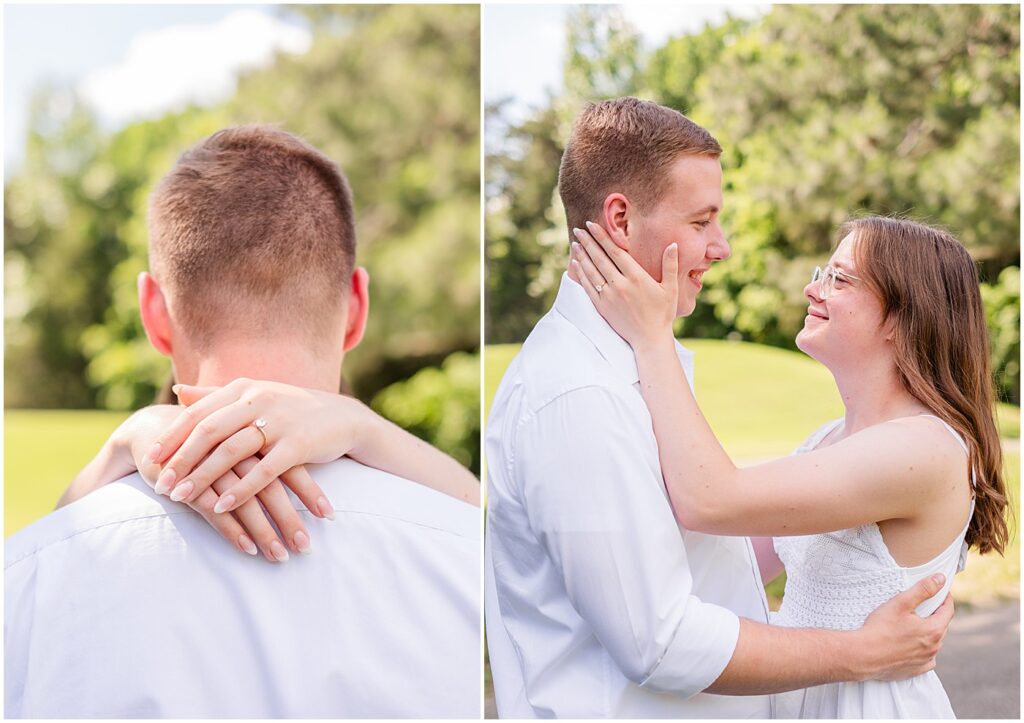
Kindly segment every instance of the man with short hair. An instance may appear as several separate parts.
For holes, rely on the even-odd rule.
[[[434,717],[479,717],[481,695],[479,631],[479,509],[402,478],[344,459],[309,468],[334,507],[313,514],[291,497],[316,543],[314,551],[277,566],[228,546],[200,516],[156,493],[136,474],[103,487],[14,535],[6,544],[5,709],[7,717]],[[361,339],[368,312],[367,273],[354,265],[355,236],[351,195],[345,178],[327,157],[296,137],[268,126],[223,129],[186,152],[152,195],[150,214],[150,274],[141,275],[139,289],[142,322],[154,347],[171,358],[178,382],[218,386],[244,376],[337,393],[343,357]],[[287,540],[293,551],[306,552],[302,542]]]
[[[485,585],[488,645],[499,714],[503,717],[769,718],[774,708],[770,694],[835,681],[904,678],[930,669],[952,612],[949,601],[930,620],[917,618],[914,607],[939,591],[941,583],[929,579],[881,607],[860,631],[848,632],[769,627],[767,603],[750,539],[694,533],[677,525],[665,489],[650,415],[641,395],[633,350],[602,318],[578,283],[565,275],[552,310],[536,325],[499,385],[487,426],[488,496]],[[674,110],[631,97],[589,104],[578,117],[562,159],[559,188],[570,229],[594,220],[658,281],[665,248],[675,242],[679,248],[679,317],[693,312],[703,273],[731,252],[718,221],[722,203],[721,147],[708,132]],[[693,355],[677,344],[680,363],[692,380]]]

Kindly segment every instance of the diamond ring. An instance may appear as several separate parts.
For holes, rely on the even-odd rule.
[[[253,421],[251,425],[263,436],[263,444],[258,451],[262,451],[266,447],[269,442],[267,435],[264,429],[267,425],[267,419],[260,417]]]

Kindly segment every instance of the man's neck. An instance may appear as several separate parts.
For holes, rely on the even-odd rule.
[[[307,344],[286,341],[275,343],[236,342],[220,345],[197,359],[186,360],[175,360],[176,378],[179,382],[204,386],[222,386],[237,378],[247,378],[280,382],[302,387],[332,392],[337,392],[339,388],[342,353],[330,354],[317,353],[309,349]]]

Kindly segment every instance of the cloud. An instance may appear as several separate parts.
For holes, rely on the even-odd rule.
[[[140,118],[150,118],[190,103],[208,104],[225,98],[233,92],[238,71],[268,64],[277,52],[302,53],[309,49],[313,39],[309,30],[289,24],[256,10],[245,9],[232,12],[213,25],[179,25],[140,33],[133,38],[122,63],[92,72],[79,84],[79,91],[105,122],[116,125]]]

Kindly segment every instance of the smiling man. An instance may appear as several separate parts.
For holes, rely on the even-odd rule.
[[[711,134],[673,110],[629,98],[592,105],[578,119],[560,168],[559,189],[570,228],[582,228],[589,221],[599,221],[619,244],[653,277],[660,280],[664,249],[672,243],[679,243],[680,294],[677,315],[686,316],[693,312],[703,273],[716,261],[727,258],[731,252],[718,220],[723,201],[722,190],[721,147]]]
[[[552,310],[537,324],[503,378],[492,407],[485,440],[489,474],[485,599],[489,650],[499,714],[503,717],[769,718],[773,712],[772,693],[840,680],[903,679],[929,668],[950,618],[950,610],[922,621],[913,609],[941,587],[930,579],[882,606],[861,630],[850,632],[769,627],[767,604],[751,540],[690,532],[677,525],[665,491],[651,418],[641,394],[634,353],[598,313],[580,284],[565,274]],[[665,248],[678,243],[680,282],[677,315],[692,314],[705,270],[731,253],[719,223],[722,198],[721,146],[707,131],[672,109],[630,97],[588,105],[577,119],[562,160],[558,185],[570,229],[594,220],[658,281]],[[693,355],[677,344],[678,361],[692,380]]]

